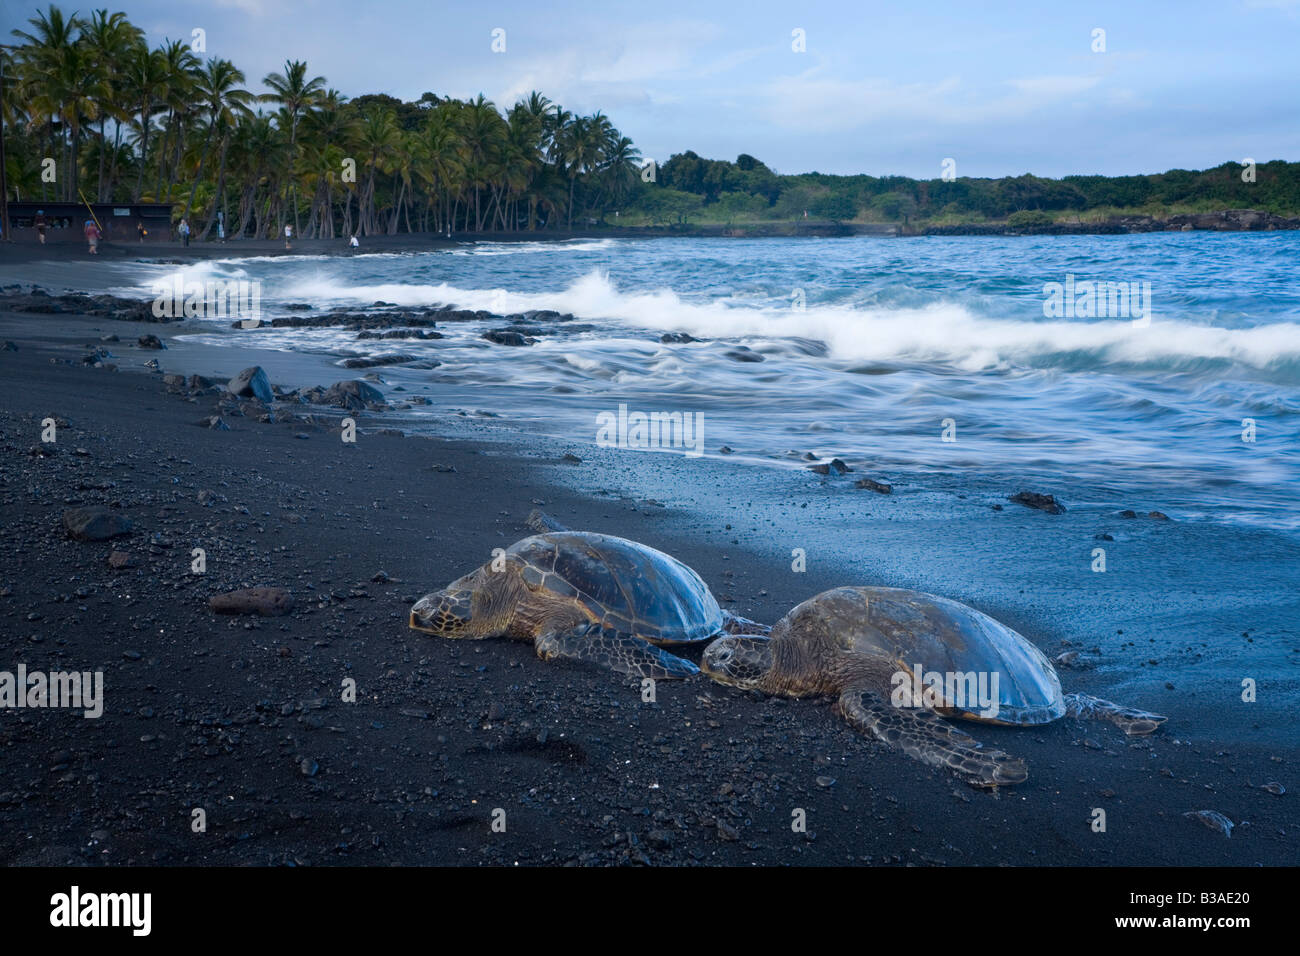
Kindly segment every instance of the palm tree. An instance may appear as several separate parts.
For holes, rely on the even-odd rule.
[[[364,235],[371,235],[379,231],[375,207],[375,179],[377,171],[388,171],[388,157],[397,147],[400,141],[400,132],[395,115],[391,109],[371,104],[363,110],[357,137],[358,146],[367,157],[368,172],[366,185],[359,198],[358,225]]]
[[[274,194],[275,186],[273,178],[267,176],[267,171],[279,165],[282,143],[279,131],[270,117],[260,112],[238,124],[232,137],[230,149],[231,167],[238,181],[243,183],[239,206],[240,221],[230,236],[239,237],[246,233],[250,220],[255,222],[255,236],[263,237],[265,224],[259,210],[257,191],[266,177],[268,194]]]
[[[106,98],[107,85],[95,76],[91,52],[85,44],[78,42],[66,47],[61,51],[51,71],[44,76],[45,82],[50,85],[53,95],[61,104],[61,118],[70,135],[65,182],[65,199],[74,202],[79,193],[80,175],[79,153],[83,120],[92,120],[98,115],[99,103]]]
[[[215,217],[215,209],[219,206],[224,182],[224,163],[229,130],[236,116],[248,113],[254,95],[235,85],[244,82],[245,76],[231,61],[213,57],[198,75],[194,92],[207,112],[208,130],[193,185],[181,218],[188,218],[202,176],[204,164],[211,149],[213,138],[222,129],[219,183],[214,201],[214,213],[204,231],[205,237]]]
[[[600,159],[600,152],[604,131],[601,122],[604,118],[598,113],[590,117],[574,116],[559,130],[556,138],[559,157],[566,170],[569,181],[568,228],[572,230],[576,177],[597,165]]]
[[[355,138],[357,125],[353,113],[345,108],[345,98],[339,91],[331,89],[322,95],[315,111],[308,116],[304,126],[301,146],[305,154],[305,165],[317,181],[306,235],[330,239],[335,235],[333,208],[334,187],[341,182],[342,164]]]
[[[603,150],[605,161],[601,172],[606,181],[606,188],[611,198],[616,204],[622,202],[631,191],[638,179],[642,157],[629,138],[620,135],[611,127],[609,136]]]
[[[67,109],[66,98],[74,91],[64,82],[66,59],[76,44],[82,21],[75,16],[67,17],[52,4],[47,11],[28,19],[34,33],[14,29],[11,34],[25,42],[18,52],[17,65],[23,78],[20,95],[28,102],[29,114],[50,117],[47,126],[47,143],[55,139],[55,118],[59,119],[58,149],[66,164],[69,156],[68,145],[64,132]],[[71,175],[64,174],[65,199],[71,184]]]
[[[279,103],[289,120],[290,129],[289,146],[289,163],[294,164],[297,158],[297,138],[298,126],[303,114],[311,108],[326,86],[325,78],[318,76],[307,80],[307,64],[302,61],[286,61],[283,73],[272,73],[263,78],[263,82],[272,91],[260,97],[265,101]],[[293,183],[293,208],[295,235],[299,230],[299,220],[296,183]],[[286,178],[286,190],[293,181],[292,174]]]
[[[105,123],[110,118],[114,121],[115,139],[113,149],[100,148],[98,160],[97,198],[101,203],[111,198],[113,180],[115,176],[122,126],[130,117],[125,89],[124,69],[132,47],[142,41],[143,32],[129,23],[124,13],[118,12],[111,14],[102,9],[94,12],[89,22],[82,28],[82,35],[90,50],[98,82],[108,91],[99,108],[99,138],[102,146],[105,141]],[[112,162],[105,177],[105,156],[111,153]]]
[[[170,198],[183,147],[184,126],[187,118],[195,109],[194,89],[200,62],[184,41],[169,41],[160,48],[160,57],[165,78],[162,93],[164,103],[168,111],[168,119],[165,125],[163,143],[159,153],[157,188],[155,194],[155,201],[165,201]],[[163,191],[164,182],[168,183],[167,190]],[[168,145],[174,139],[174,145]]]
[[[489,187],[493,181],[500,152],[506,141],[506,124],[492,102],[480,94],[477,98],[464,106],[462,133],[466,148],[465,177],[474,191],[475,219],[475,231],[481,230],[483,223],[481,199],[482,190]]]
[[[451,196],[464,174],[465,147],[457,122],[457,113],[447,104],[440,104],[425,121],[422,137],[419,141],[420,161],[417,169],[428,185],[431,202],[436,205],[439,189],[442,196],[441,215],[437,217],[436,227],[450,235],[454,217]]]
[[[141,198],[154,112],[161,108],[161,95],[167,80],[166,68],[160,51],[150,49],[142,40],[133,45],[127,56],[123,82],[134,111],[138,116],[140,157],[135,188],[132,195],[133,201],[138,202]]]
[[[528,227],[530,231],[534,228],[536,219],[537,195],[533,187],[539,172],[544,167],[551,133],[548,128],[547,115],[552,104],[546,97],[535,91],[525,100],[519,101],[508,115],[509,139],[515,162],[518,168],[518,178],[522,179],[517,191],[528,196]]]

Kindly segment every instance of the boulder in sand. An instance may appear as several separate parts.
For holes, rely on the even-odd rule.
[[[892,494],[892,485],[867,478],[861,478],[855,484],[856,488],[871,490],[881,494]]]
[[[275,587],[254,587],[212,596],[209,600],[209,608],[217,614],[255,614],[266,617],[280,616],[292,610],[294,602],[291,594],[286,589]]]
[[[320,397],[320,403],[331,405],[353,410],[362,409],[372,405],[384,405],[383,393],[366,382],[358,380],[335,382]]]
[[[230,380],[227,386],[228,391],[237,396],[254,397],[268,404],[274,400],[274,394],[266,374],[260,366],[254,366],[241,371],[238,375]]]
[[[132,522],[124,516],[104,509],[90,508],[73,508],[63,512],[63,524],[70,537],[80,541],[102,541],[128,534],[132,531]]]

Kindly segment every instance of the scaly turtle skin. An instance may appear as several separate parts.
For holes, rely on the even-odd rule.
[[[642,544],[622,538],[587,532],[556,530],[522,539],[481,567],[437,592],[425,596],[412,607],[409,626],[423,632],[450,638],[508,637],[531,640],[541,658],[565,657],[596,662],[630,675],[657,678],[683,678],[699,673],[696,664],[660,649],[659,645],[686,645],[704,642],[726,633],[763,634],[767,628],[724,612],[698,574],[675,558]]]
[[[842,587],[821,593],[797,606],[771,629],[770,637],[722,637],[705,648],[702,665],[704,672],[719,683],[785,696],[835,695],[837,711],[859,731],[877,738],[928,764],[948,767],[976,787],[1019,783],[1028,777],[1024,762],[999,751],[985,749],[941,718],[948,717],[1010,725],[1044,724],[1066,714],[1110,720],[1131,735],[1151,734],[1166,718],[1084,695],[1063,696],[1057,674],[1045,656],[1024,637],[977,610],[948,599],[911,590],[867,587]],[[976,699],[981,676],[985,693],[982,702]],[[928,683],[926,675],[938,675],[942,679]]]

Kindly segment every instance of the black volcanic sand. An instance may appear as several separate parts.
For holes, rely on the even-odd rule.
[[[1031,730],[963,725],[985,743],[1026,758],[1029,782],[997,793],[979,791],[858,735],[831,714],[829,701],[764,699],[698,680],[659,683],[656,703],[643,703],[635,681],[581,664],[540,662],[526,642],[433,640],[406,627],[409,603],[527,533],[523,518],[539,504],[572,526],[630,536],[674,553],[698,570],[735,612],[771,622],[800,600],[846,578],[815,566],[795,576],[778,548],[764,553],[727,526],[616,497],[579,493],[549,479],[562,465],[521,448],[374,433],[375,417],[362,411],[357,443],[341,442],[332,409],[310,425],[228,415],[229,432],[197,427],[217,400],[164,386],[159,376],[73,365],[102,334],[118,334],[134,365],[158,355],[171,373],[183,353],[137,351],[135,335],[173,329],[97,319],[0,315],[0,334],[19,348],[0,352],[0,500],[3,506],[0,668],[103,670],[107,705],[97,721],[66,710],[0,712],[0,860],[10,864],[949,864],[1292,864],[1296,861],[1295,738],[1278,731],[1219,740],[1210,700],[1144,687],[1134,704],[1160,707],[1173,718],[1153,738],[1129,740],[1110,725],[1064,720]],[[256,584],[289,588],[297,606],[284,618],[220,617],[207,609],[210,595]],[[79,543],[64,536],[61,513],[75,506],[107,506],[132,519],[132,535],[109,542]],[[1105,671],[1061,671],[1068,688],[1110,693]],[[1182,814],[1216,809],[1238,824],[1229,839]],[[53,455],[34,454],[44,417],[63,418]],[[115,571],[107,562],[112,550],[128,552],[138,565]],[[193,547],[207,550],[206,574],[189,573]],[[725,462],[717,466],[743,489],[750,472]],[[340,701],[344,678],[357,681],[358,702]],[[626,456],[623,482],[637,483],[637,456]],[[207,833],[191,832],[193,809],[206,811]],[[808,833],[791,832],[792,813],[805,810]],[[1106,832],[1091,831],[1094,807],[1106,810]],[[491,832],[493,809],[506,811],[506,832]],[[1130,620],[1142,618],[1142,595],[1129,596]],[[1279,797],[1261,787],[1273,780],[1288,789]],[[978,566],[962,582],[977,594]]]

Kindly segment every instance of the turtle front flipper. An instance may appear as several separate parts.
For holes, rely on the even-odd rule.
[[[837,711],[856,729],[901,750],[913,758],[933,766],[950,768],[969,784],[978,787],[993,787],[1023,782],[1029,776],[1024,762],[1001,751],[982,749],[976,740],[958,730],[931,711],[920,708],[900,708],[868,692],[851,688],[842,694],[836,706]]]
[[[698,674],[699,668],[690,661],[675,656],[634,635],[586,623],[572,630],[543,632],[536,637],[534,642],[538,656],[545,660],[562,657],[600,664],[616,671],[638,677],[658,679],[682,679]]]
[[[1127,735],[1136,736],[1151,735],[1168,717],[1124,706],[1086,694],[1071,694],[1065,696],[1066,714],[1077,719],[1088,718],[1106,720],[1121,728]]]
[[[736,635],[748,635],[765,636],[771,632],[771,627],[733,614],[724,610],[722,629],[729,634]]]

